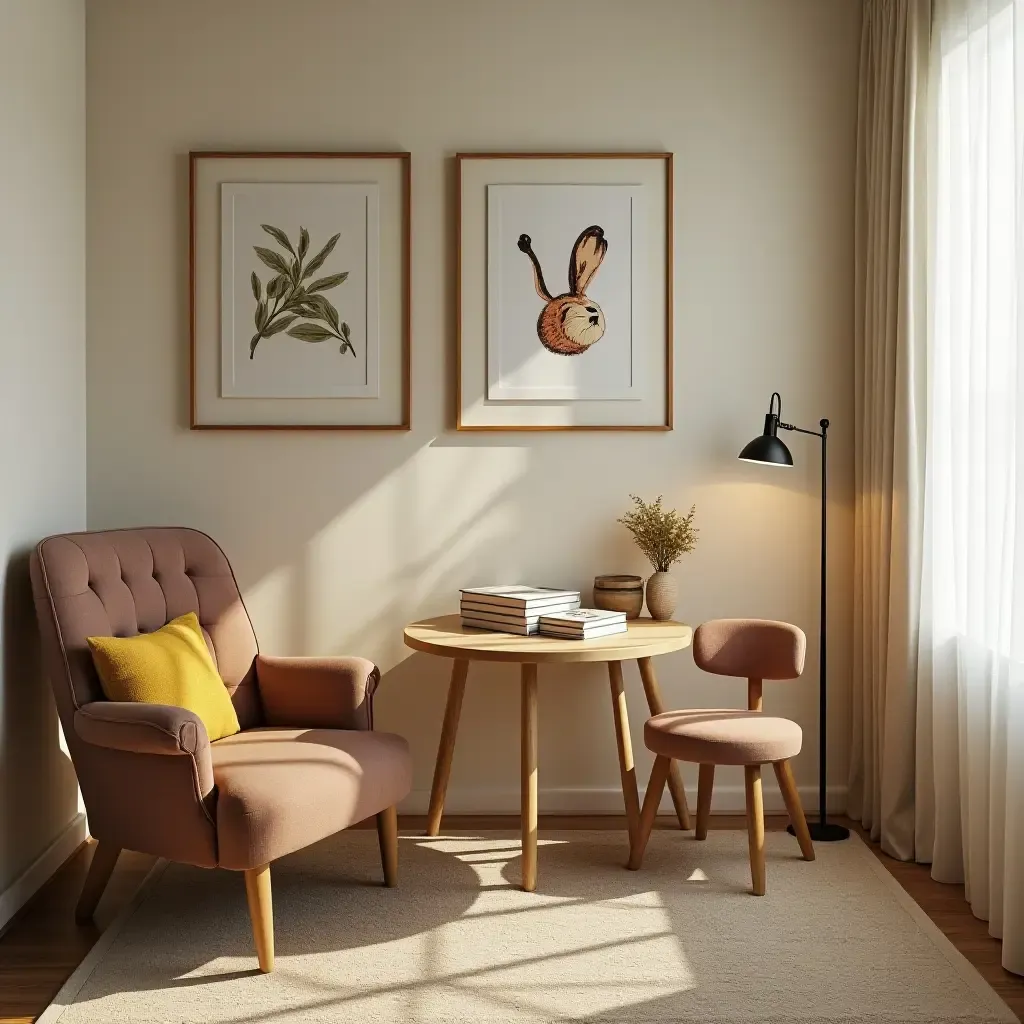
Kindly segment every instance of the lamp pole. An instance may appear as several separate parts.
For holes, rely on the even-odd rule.
[[[827,621],[827,434],[829,420],[824,418],[819,421],[819,432],[781,421],[782,408],[780,395],[773,392],[763,434],[748,444],[739,455],[742,460],[772,465],[793,466],[792,456],[787,447],[777,436],[778,429],[796,432],[817,437],[821,440],[821,470],[819,644],[819,819],[817,823],[808,823],[812,840],[828,842],[849,838],[849,829],[827,821]],[[787,830],[794,835],[794,830],[791,824]]]

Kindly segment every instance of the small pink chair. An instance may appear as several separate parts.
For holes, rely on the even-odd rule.
[[[789,762],[801,749],[802,731],[795,722],[762,714],[762,681],[796,679],[803,671],[807,638],[800,629],[787,623],[752,619],[718,619],[700,625],[693,636],[693,656],[698,668],[714,674],[748,678],[748,710],[702,709],[664,712],[649,719],[644,726],[645,745],[656,755],[628,865],[633,871],[640,867],[673,759],[700,764],[695,838],[706,839],[716,765],[744,765],[747,827],[753,894],[760,896],[766,892],[761,764],[772,763],[804,860],[814,860],[813,846]]]

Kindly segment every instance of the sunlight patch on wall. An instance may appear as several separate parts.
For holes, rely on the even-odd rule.
[[[310,540],[289,565],[277,567],[244,594],[264,651],[286,654],[359,653],[376,661],[384,671],[409,655],[401,640],[402,627],[413,619],[457,610],[459,587],[495,579],[518,578],[522,565],[519,483],[525,474],[529,452],[520,448],[462,448],[426,447],[356,500]]]

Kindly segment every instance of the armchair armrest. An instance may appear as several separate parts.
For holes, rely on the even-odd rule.
[[[258,686],[266,724],[276,726],[369,730],[373,729],[372,698],[380,679],[379,669],[369,660],[357,657],[300,658],[257,655]]]
[[[133,753],[178,756],[189,756],[193,759],[199,791],[204,797],[212,790],[214,783],[209,741],[205,726],[196,714],[181,707],[134,702],[95,701],[82,706],[75,712],[74,723],[76,732],[83,741],[94,745]]]

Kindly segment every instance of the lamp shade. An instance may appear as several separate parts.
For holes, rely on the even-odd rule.
[[[777,435],[781,420],[782,403],[780,395],[776,392],[771,397],[769,411],[765,418],[763,434],[749,442],[742,450],[738,456],[740,460],[762,464],[793,467],[793,459],[791,453],[785,444]]]
[[[738,457],[742,460],[751,462],[793,467],[793,459],[790,451],[783,441],[773,434],[766,433],[752,440],[743,448]]]

